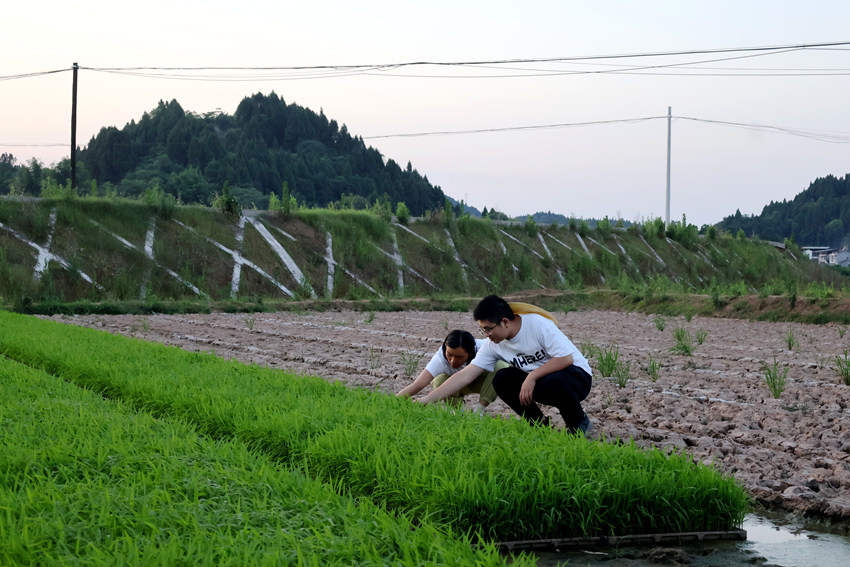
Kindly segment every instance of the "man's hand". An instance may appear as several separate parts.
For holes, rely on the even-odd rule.
[[[519,398],[521,403],[526,406],[531,404],[533,400],[533,392],[536,384],[536,380],[529,374],[523,382],[520,393]]]

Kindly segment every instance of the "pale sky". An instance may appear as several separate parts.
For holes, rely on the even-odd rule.
[[[219,109],[231,116],[244,96],[275,91],[283,99],[329,116],[403,167],[408,163],[453,198],[515,216],[549,210],[569,216],[641,220],[666,216],[667,110],[673,108],[670,219],[709,225],[736,211],[757,215],[768,202],[793,198],[818,177],[850,174],[850,45],[807,50],[719,53],[460,66],[419,65],[351,72],[340,69],[293,71],[279,68],[436,62],[447,63],[635,55],[850,42],[850,3],[845,0],[739,0],[687,1],[680,0],[444,1],[415,2],[370,0],[286,1],[152,0],[144,2],[33,0],[4,6],[0,54],[0,152],[13,154],[21,164],[34,157],[49,165],[69,155],[72,64],[79,63],[77,144],[84,147],[103,126],[122,127],[163,101],[177,100],[185,110],[201,114]],[[151,71],[142,76],[95,69],[138,67],[275,67],[267,71]],[[432,133],[500,129],[566,124],[562,127],[444,135]],[[829,135],[831,142],[789,132]],[[734,125],[766,126],[785,130],[768,131]],[[56,70],[63,72],[22,78],[16,76]],[[381,137],[423,133],[430,136]]]

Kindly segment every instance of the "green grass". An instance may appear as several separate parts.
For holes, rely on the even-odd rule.
[[[749,503],[743,488],[711,467],[695,463],[688,456],[639,449],[632,444],[593,442],[561,432],[530,428],[519,420],[480,420],[450,413],[442,405],[423,406],[391,396],[220,359],[43,320],[0,312],[0,325],[16,331],[0,335],[0,348],[6,355],[146,412],[182,421],[209,438],[232,438],[281,463],[306,467],[312,477],[329,482],[339,490],[411,518],[430,521],[458,533],[469,533],[486,541],[729,529],[740,526]],[[484,445],[488,451],[468,451]]]

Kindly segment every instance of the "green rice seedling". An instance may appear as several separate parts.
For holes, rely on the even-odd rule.
[[[492,544],[476,548],[469,537],[445,530],[422,517],[414,521],[366,501],[338,494],[332,486],[307,477],[302,470],[287,468],[236,439],[214,440],[203,438],[187,424],[154,417],[8,359],[0,358],[0,411],[9,422],[0,429],[0,459],[4,464],[0,493],[5,512],[0,516],[0,564],[5,565],[223,565],[234,566],[268,564],[283,565],[484,565],[493,567],[510,564],[535,565],[530,556],[505,557]]]
[[[660,314],[656,314],[654,318],[654,324],[658,331],[664,331],[666,324],[666,319]]]
[[[617,384],[619,388],[624,388],[630,378],[630,360],[625,362],[618,362],[615,366],[614,375]]]
[[[249,331],[253,331],[255,324],[255,316],[253,313],[249,313],[249,314],[245,316],[245,324]]]
[[[696,333],[696,340],[698,345],[702,345],[704,342],[707,336],[707,332],[703,329],[698,329]]]
[[[832,355],[825,355],[819,354],[816,359],[816,363],[818,367],[823,368],[828,368],[830,365],[833,358]]]
[[[763,367],[765,375],[765,381],[773,397],[778,399],[785,390],[788,370],[789,370],[787,366],[780,369],[779,364],[774,357],[773,365],[769,365],[765,362],[763,362]]]
[[[599,370],[603,377],[609,377],[613,375],[617,367],[619,356],[619,349],[618,345],[609,345],[608,347],[600,349],[597,356],[597,365]]]
[[[598,356],[600,349],[590,341],[582,341],[579,346],[579,350],[585,357],[589,359]]]
[[[298,466],[345,494],[407,518],[436,525],[452,533],[473,534],[482,542],[625,534],[726,530],[740,526],[749,506],[746,492],[730,477],[687,457],[627,444],[591,443],[566,433],[530,427],[520,420],[483,420],[452,412],[443,404],[422,405],[366,389],[355,389],[316,377],[298,375],[113,335],[105,332],[0,311],[0,328],[12,330],[0,334],[0,353],[31,364],[56,377],[148,414],[163,416],[186,424],[209,439],[231,439],[272,460],[276,466]],[[488,452],[470,452],[467,447],[487,445]],[[668,513],[674,501],[676,514]]]
[[[374,370],[380,367],[381,361],[380,353],[375,350],[374,347],[370,346],[369,351],[368,359],[369,369]]]
[[[660,366],[661,368],[661,363],[650,355],[646,367],[646,371],[649,377],[652,382],[656,382],[659,376]]]
[[[412,351],[407,350],[402,352],[400,356],[403,369],[405,376],[410,377],[415,373],[419,363],[420,356]]]
[[[364,323],[369,324],[370,324],[374,321],[375,317],[375,312],[373,311],[369,311],[368,315],[364,318]]]
[[[687,356],[692,356],[694,351],[693,339],[689,331],[683,327],[676,327],[673,332],[673,334],[676,344],[672,347],[671,352]]]
[[[847,329],[847,325],[840,325],[836,328],[838,329],[839,337],[843,338],[845,334]]]
[[[785,342],[788,349],[792,351],[796,350],[799,346],[798,341],[793,331],[794,330],[789,330],[785,338]]]
[[[850,386],[850,357],[848,354],[848,350],[844,349],[843,356],[836,356],[835,359],[836,369],[838,374],[842,379],[845,385]]]

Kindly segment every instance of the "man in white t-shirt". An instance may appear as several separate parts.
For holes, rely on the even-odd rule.
[[[498,396],[519,415],[532,424],[548,425],[549,421],[537,404],[556,406],[560,412],[568,431],[586,433],[592,426],[580,403],[587,397],[592,385],[592,371],[587,360],[563,332],[549,319],[537,313],[516,314],[508,303],[500,297],[492,295],[481,300],[472,314],[486,338],[473,361],[464,369],[456,373],[422,400],[427,403],[448,397],[476,379],[482,372],[493,371],[496,361],[506,361],[510,366],[495,373],[493,384]]]

